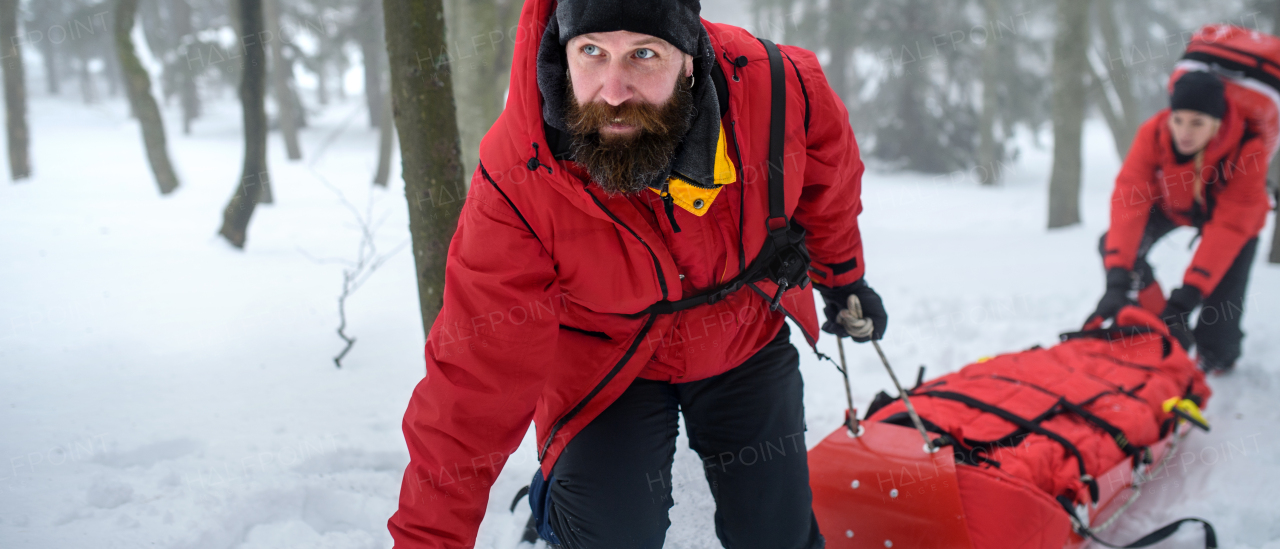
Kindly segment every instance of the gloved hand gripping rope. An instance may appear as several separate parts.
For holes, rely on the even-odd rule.
[[[870,340],[904,403],[910,417],[923,438],[925,452],[932,454],[938,450],[933,445],[919,415],[915,409],[907,393],[901,385],[879,344],[878,340],[871,337],[875,330],[874,321],[864,316],[861,302],[856,294],[847,297],[847,307],[839,311],[836,320],[852,338],[859,339],[865,338]],[[842,340],[837,336],[837,342],[841,363],[839,369],[844,378],[848,406],[846,424],[852,436],[860,436],[863,430],[856,417],[856,412],[853,407],[847,364],[845,358]]]

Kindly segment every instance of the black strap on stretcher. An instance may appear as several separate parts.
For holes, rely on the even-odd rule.
[[[1091,500],[1096,503],[1100,497],[1098,483],[1087,471],[1082,454],[1076,446],[1060,434],[1045,428],[1037,423],[999,407],[982,401],[964,394],[947,391],[921,391],[918,395],[955,401],[984,412],[992,414],[1018,426],[1032,433],[1043,435],[1060,444],[1075,457],[1080,475],[1080,479],[1088,488]]]
[[[1146,448],[1132,444],[1121,429],[1076,404],[1071,402],[1064,397],[1060,397],[1057,405],[1084,419],[1089,423],[1107,433],[1122,451],[1130,457],[1141,456]]]
[[[1117,341],[1127,337],[1133,337],[1154,334],[1162,338],[1162,357],[1167,357],[1172,351],[1172,345],[1168,338],[1150,326],[1110,326],[1112,327],[1071,332],[1060,334],[1060,340],[1064,342],[1074,339],[1086,338],[1101,339],[1111,342]]]
[[[1147,547],[1163,541],[1173,535],[1183,523],[1194,522],[1202,523],[1204,530],[1205,549],[1217,549],[1218,546],[1216,532],[1210,522],[1200,518],[1190,517],[1177,520],[1166,525],[1127,545],[1113,544],[1098,537],[1096,532],[1080,523],[1078,518],[1073,510],[1070,500],[1063,496],[1058,496],[1058,502],[1073,519],[1075,531],[1082,536],[1108,548],[1119,549],[1133,549]]]
[[[786,121],[786,87],[784,67],[780,50],[769,40],[760,38],[768,54],[771,73],[771,108],[768,182],[769,214],[765,224],[769,232],[760,252],[747,268],[718,289],[677,301],[666,300],[655,303],[636,315],[669,314],[706,304],[715,304],[730,294],[762,280],[770,280],[779,286],[770,303],[770,310],[777,310],[783,293],[792,287],[808,287],[809,254],[804,244],[804,230],[789,220],[785,212],[784,152]]]

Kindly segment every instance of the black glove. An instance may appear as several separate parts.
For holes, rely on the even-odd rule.
[[[821,330],[839,337],[850,337],[859,342],[882,339],[887,325],[887,315],[881,298],[862,278],[855,282],[847,285],[833,288],[815,284],[825,303],[824,312],[827,319]],[[871,321],[872,325],[871,335],[864,337],[856,337],[850,334],[841,322],[840,311],[848,309],[849,295],[857,296],[861,310],[861,317]],[[846,313],[847,318],[851,313]]]
[[[1171,333],[1180,343],[1184,350],[1189,351],[1194,343],[1194,337],[1189,325],[1189,318],[1192,311],[1201,304],[1203,298],[1202,293],[1199,289],[1193,286],[1183,286],[1172,291],[1161,317],[1168,327]]]
[[[1132,286],[1132,276],[1130,270],[1119,268],[1110,268],[1106,274],[1106,290],[1095,311],[1091,314],[1087,323],[1095,318],[1106,319],[1115,317],[1123,307],[1133,303],[1127,296]]]

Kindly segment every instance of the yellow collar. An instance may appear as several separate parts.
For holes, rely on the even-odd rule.
[[[667,187],[674,204],[694,215],[701,217],[710,209],[711,204],[718,195],[722,186],[736,182],[736,168],[728,156],[725,133],[721,125],[719,133],[715,159],[714,176],[715,188],[705,188],[696,186],[675,177],[667,179]],[[654,192],[661,195],[660,190],[649,188]]]

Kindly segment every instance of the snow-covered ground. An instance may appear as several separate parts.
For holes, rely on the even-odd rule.
[[[19,184],[0,183],[0,514],[0,548],[389,548],[385,522],[394,509],[407,456],[398,426],[409,394],[424,371],[411,255],[399,252],[347,304],[349,331],[360,339],[339,371],[330,360],[343,346],[334,333],[342,265],[330,259],[355,257],[359,235],[353,215],[336,193],[386,219],[377,235],[380,249],[391,250],[407,238],[405,202],[397,173],[389,190],[369,190],[377,142],[357,100],[331,107],[302,132],[304,161],[285,162],[279,135],[270,136],[270,165],[277,203],[255,212],[246,251],[235,251],[214,236],[240,171],[239,110],[233,102],[214,103],[189,137],[170,127],[170,149],[183,181],[178,193],[160,198],[145,162],[137,127],[118,102],[89,108],[71,99],[33,98],[31,108],[35,178]],[[982,188],[967,173],[941,177],[870,172],[863,181],[868,278],[884,297],[892,318],[884,348],[905,379],[922,363],[934,377],[983,356],[1049,342],[1081,322],[1101,295],[1102,274],[1095,241],[1105,228],[1109,188],[1119,164],[1103,124],[1088,124],[1082,227],[1045,231],[1049,152],[1028,146],[998,188]],[[1248,298],[1246,353],[1237,373],[1210,380],[1216,393],[1207,410],[1214,432],[1192,434],[1170,477],[1154,487],[1112,536],[1126,541],[1178,516],[1197,515],[1215,522],[1223,547],[1279,547],[1280,447],[1272,436],[1280,422],[1274,394],[1280,382],[1280,269],[1258,258]],[[682,440],[676,464],[676,502],[667,547],[687,549],[718,547],[711,524],[712,503],[695,456]],[[496,484],[477,547],[512,549],[528,514],[526,505],[507,512],[511,497],[537,467],[528,438]],[[804,352],[810,446],[839,425],[844,397],[836,370]],[[863,406],[890,381],[869,347],[849,348],[857,402]],[[1152,256],[1167,289],[1177,284],[1189,255],[1190,231],[1180,231],[1159,245]],[[1199,529],[1162,545],[1195,548]],[[1259,250],[1270,248],[1270,227]],[[819,344],[833,355],[833,340]]]

